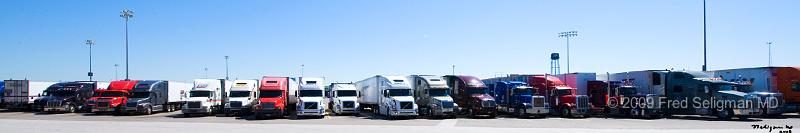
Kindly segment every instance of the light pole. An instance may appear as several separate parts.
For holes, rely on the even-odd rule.
[[[133,17],[134,12],[130,10],[126,9],[124,9],[121,13],[120,17],[124,18],[125,20],[125,53],[126,61],[125,59],[126,69],[126,79],[124,80],[129,80],[129,66],[128,55],[129,57],[128,50],[128,20]]]
[[[567,48],[566,52],[567,54],[567,58],[566,56],[567,62],[567,73],[570,73],[570,50],[569,43],[570,37],[577,36],[577,31],[568,31],[566,32],[560,32],[558,36],[558,37],[562,37],[566,38]]]
[[[208,79],[208,68],[204,68],[205,74],[205,79]]]
[[[119,64],[114,64],[115,70],[115,80],[118,80],[118,70]]]
[[[703,56],[704,62],[702,67],[702,71],[707,71],[707,38],[706,40],[707,35],[706,30],[707,30],[706,25],[706,0],[703,0],[703,37],[704,41],[703,46]]]
[[[95,43],[95,41],[93,40],[85,40],[85,45],[86,43],[89,47],[89,71],[87,75],[89,76],[89,81],[92,81],[93,80],[92,63],[92,47]]]
[[[455,75],[455,65],[452,65],[451,71],[452,69],[452,75]]]
[[[773,43],[774,42],[769,42],[765,43],[768,45],[768,67],[771,67],[772,65],[772,60],[771,51],[771,47]]]
[[[224,56],[225,60],[226,71],[226,75],[225,79],[228,80],[229,80],[229,73],[228,64],[229,56]]]
[[[301,76],[299,77],[303,77],[304,75],[304,64],[301,64]]]

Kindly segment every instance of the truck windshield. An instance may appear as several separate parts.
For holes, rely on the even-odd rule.
[[[428,92],[430,96],[448,96],[449,94],[448,90],[446,89],[429,89]]]
[[[533,91],[529,88],[518,88],[514,90],[514,94],[519,95],[532,95]]]
[[[571,89],[557,89],[557,92],[555,92],[559,95],[571,95],[571,91],[572,93]]]
[[[211,97],[211,91],[192,91],[191,90],[189,98],[190,97]]]
[[[337,90],[337,97],[353,97],[357,96],[357,92],[354,90]]]
[[[251,92],[249,91],[230,91],[229,97],[249,97]]]
[[[126,96],[125,93],[121,92],[102,92],[98,93],[95,93],[94,96],[97,97],[121,97]]]
[[[259,98],[270,98],[281,97],[283,93],[283,91],[277,90],[261,90],[263,91],[259,91]]]
[[[409,89],[389,89],[389,96],[411,96],[411,90]]]
[[[622,95],[632,95],[637,93],[636,90],[636,88],[632,87],[620,87],[619,90],[621,92],[618,92]]]
[[[322,91],[320,90],[300,90],[298,95],[301,97],[322,97]]]
[[[466,90],[466,93],[471,95],[476,94],[488,94],[489,90],[486,88],[470,88]]]
[[[146,98],[150,96],[150,92],[135,92],[131,93],[130,99],[131,98]]]

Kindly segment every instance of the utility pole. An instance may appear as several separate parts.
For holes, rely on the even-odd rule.
[[[113,80],[119,80],[118,75],[118,70],[119,64],[114,64],[115,70],[115,79]]]
[[[702,71],[707,71],[707,34],[706,29],[707,31],[706,24],[707,26],[706,19],[706,0],[703,0],[703,37],[704,41],[703,46],[703,58],[704,62],[702,67]]]
[[[304,75],[304,64],[301,64],[301,76],[299,77],[303,77]]]
[[[89,71],[87,75],[89,76],[89,81],[92,81],[93,80],[92,63],[92,47],[95,43],[95,41],[93,40],[85,40],[85,45],[86,43],[89,47]]]
[[[228,80],[229,80],[229,73],[228,64],[229,56],[224,56],[225,60],[226,71],[226,75],[225,79]]]
[[[452,69],[452,75],[455,75],[455,65],[452,65],[451,71]]]
[[[774,42],[768,42],[766,43],[768,46],[768,67],[772,67],[772,60],[771,51],[771,47],[773,43]]]
[[[577,31],[569,31],[565,32],[560,32],[558,36],[558,37],[562,37],[566,38],[567,50],[566,49],[567,55],[567,73],[570,73],[570,50],[569,43],[570,37],[577,36]]]
[[[125,46],[126,68],[126,76],[125,80],[130,80],[129,75],[129,64],[128,39],[128,23],[129,19],[133,17],[134,12],[130,10],[126,9],[124,9],[121,13],[120,17],[124,18],[125,20]]]
[[[208,68],[204,68],[205,74],[205,79],[208,79]]]

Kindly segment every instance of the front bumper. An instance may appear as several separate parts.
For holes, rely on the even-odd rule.
[[[578,115],[580,116],[589,115],[589,109],[587,108],[581,108],[577,109],[574,109],[570,110],[570,113],[573,115]]]
[[[417,116],[418,114],[417,110],[413,109],[400,109],[402,110],[397,110],[389,111],[389,115],[392,116]]]
[[[324,109],[301,109],[297,111],[297,115],[300,116],[321,116],[326,115],[323,113],[325,113]]]
[[[257,114],[263,114],[267,116],[274,117],[279,117],[284,115],[284,110],[280,109],[272,108],[274,109],[256,109],[253,111]]]
[[[357,108],[342,108],[338,106],[336,106],[334,110],[335,112],[340,113],[358,113],[358,112]]]
[[[92,107],[91,112],[108,112],[121,111],[116,109],[118,108],[114,107]]]
[[[524,110],[525,115],[526,114],[543,115],[549,114],[549,108],[545,107],[530,107],[532,108],[528,108]]]
[[[203,106],[205,107],[197,108],[186,108],[181,110],[182,113],[185,114],[205,114],[212,113],[212,111],[209,107]]]
[[[755,108],[746,108],[744,109],[733,109],[733,111],[734,115],[741,116],[755,116],[763,114],[761,113],[763,112],[759,109]]]
[[[434,109],[432,113],[434,113],[431,115],[438,116],[453,116],[455,115],[455,111],[454,108],[437,108],[439,109]]]

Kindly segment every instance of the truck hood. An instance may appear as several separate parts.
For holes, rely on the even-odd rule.
[[[211,98],[205,97],[191,97],[186,101],[195,101],[206,102]]]
[[[726,91],[718,91],[718,93],[726,95],[735,96],[743,97],[748,94],[746,93],[745,93],[738,91],[728,90],[724,90]]]
[[[139,103],[149,99],[150,98],[129,98],[127,102],[128,103]]]
[[[453,101],[452,97],[448,96],[437,96],[439,97],[434,97],[432,98],[438,101],[451,102]]]
[[[304,102],[321,102],[325,99],[322,97],[299,97],[298,99]]]
[[[229,97],[228,100],[229,101],[238,101],[243,103],[244,104],[248,104],[254,99],[247,97],[237,97],[233,98]]]
[[[473,98],[483,101],[491,100],[495,100],[494,97],[491,96],[487,94],[471,94],[473,95],[469,95]]]
[[[42,96],[44,97],[39,97],[37,100],[42,102],[54,100],[64,100],[69,99],[75,97],[75,96],[60,97],[54,96]]]
[[[270,102],[277,103],[277,101],[282,100],[284,100],[284,98],[260,98],[257,100],[261,103],[265,103]]]
[[[357,97],[337,97],[338,100],[343,101],[357,101]]]
[[[395,97],[391,97],[390,99],[398,101],[414,101],[414,98],[410,96],[393,96]]]

